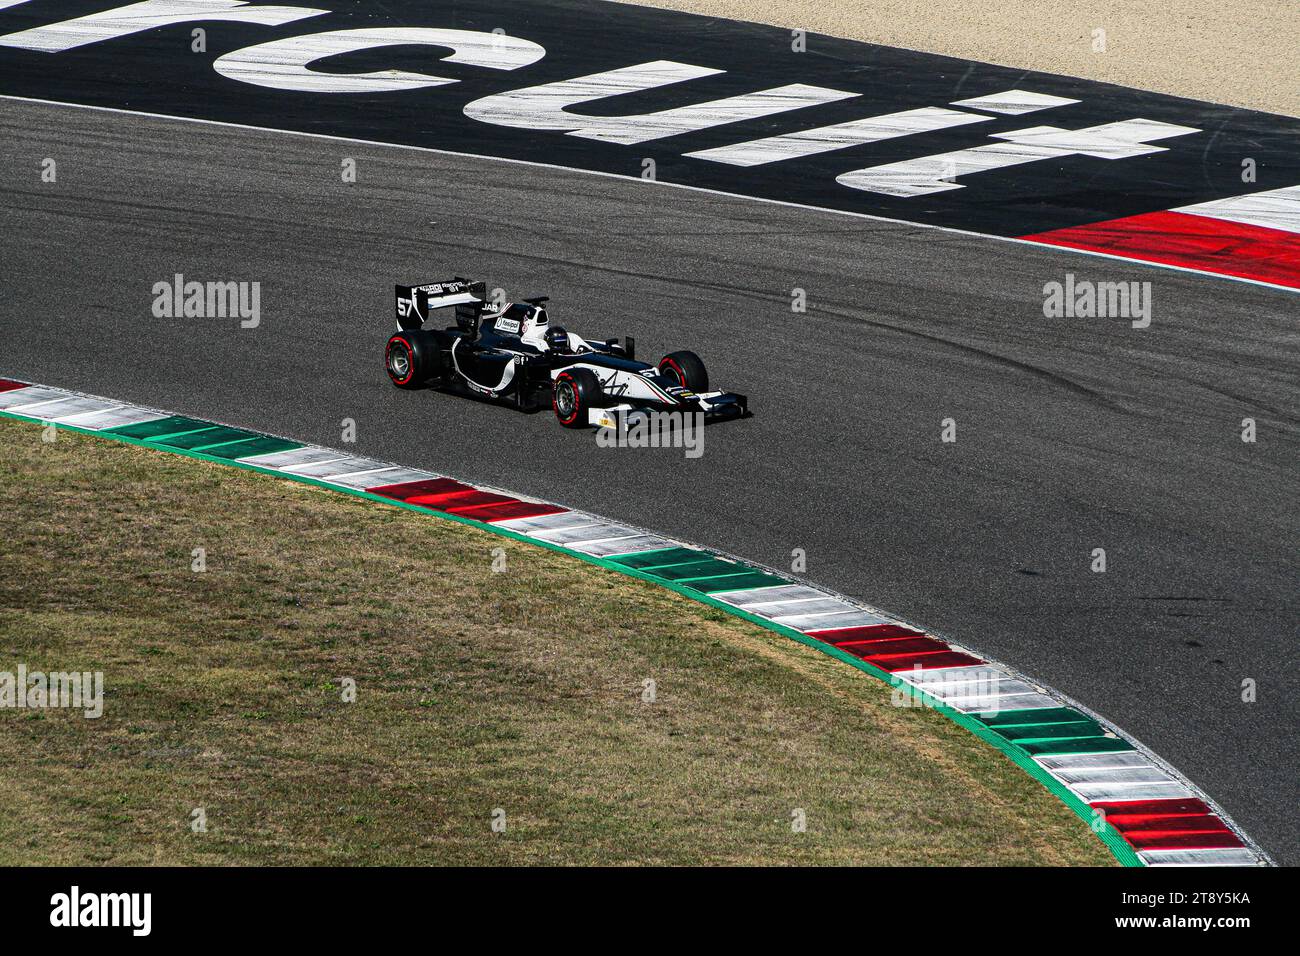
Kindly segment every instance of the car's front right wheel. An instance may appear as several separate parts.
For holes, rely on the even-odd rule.
[[[579,428],[589,424],[588,410],[597,407],[601,397],[601,385],[595,374],[588,369],[578,368],[561,371],[553,382],[552,404],[558,421],[566,427]]]

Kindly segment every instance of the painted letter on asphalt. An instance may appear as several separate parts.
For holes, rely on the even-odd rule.
[[[237,50],[218,58],[212,66],[222,76],[259,86],[316,93],[382,92],[418,89],[456,83],[454,79],[390,69],[368,73],[331,73],[307,68],[311,63],[326,57],[384,46],[425,45],[450,48],[453,52],[443,61],[500,70],[513,70],[531,64],[545,56],[545,49],[534,42],[499,33],[437,28],[365,28],[332,31],[271,41]]]
[[[568,107],[625,93],[641,91],[690,80],[721,74],[725,71],[671,61],[653,61],[583,77],[500,93],[474,100],[464,108],[465,115],[482,122],[516,128],[563,131],[572,136],[629,145],[858,96],[859,94],[802,84],[795,84],[642,115],[620,116],[586,116],[568,113]]]
[[[55,53],[164,26],[209,20],[216,20],[276,26],[328,13],[328,10],[288,6],[251,6],[244,0],[145,0],[137,3],[0,37],[0,46]]]
[[[1026,163],[1078,155],[1111,160],[1165,151],[1164,147],[1147,145],[1149,141],[1197,133],[1199,129],[1143,119],[1133,119],[1077,130],[1067,130],[1045,125],[991,136],[1005,144],[992,144],[851,171],[837,176],[837,182],[851,188],[905,198],[964,188],[951,179],[972,173],[1010,167]]]

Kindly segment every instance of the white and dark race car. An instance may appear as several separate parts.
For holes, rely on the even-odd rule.
[[[707,420],[748,416],[746,396],[711,390],[703,361],[692,351],[675,351],[663,357],[656,366],[636,360],[634,339],[591,341],[549,323],[544,296],[495,308],[487,299],[485,282],[459,279],[416,286],[396,286],[397,332],[388,339],[385,355],[387,374],[397,387],[407,389],[430,387],[499,401],[528,412],[550,405],[561,424],[572,428],[629,426],[655,412],[702,413]],[[423,328],[433,312],[454,307],[456,325],[442,329]]]

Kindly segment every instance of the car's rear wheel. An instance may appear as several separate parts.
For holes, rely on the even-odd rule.
[[[704,363],[694,352],[684,350],[671,353],[660,360],[658,367],[659,372],[672,378],[680,385],[694,392],[700,393],[708,391],[708,375]]]
[[[599,405],[602,394],[599,380],[594,373],[587,369],[578,368],[560,372],[554,381],[552,392],[552,404],[558,421],[566,427],[575,428],[583,427],[589,424],[588,410]]]
[[[386,370],[392,382],[399,388],[414,389],[424,386],[438,370],[438,344],[429,336],[418,331],[404,331],[391,336],[386,346],[385,357]]]

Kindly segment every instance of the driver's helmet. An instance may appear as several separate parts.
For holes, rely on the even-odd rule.
[[[564,354],[570,351],[570,343],[567,331],[562,327],[548,327],[545,333],[545,341],[548,351]]]

